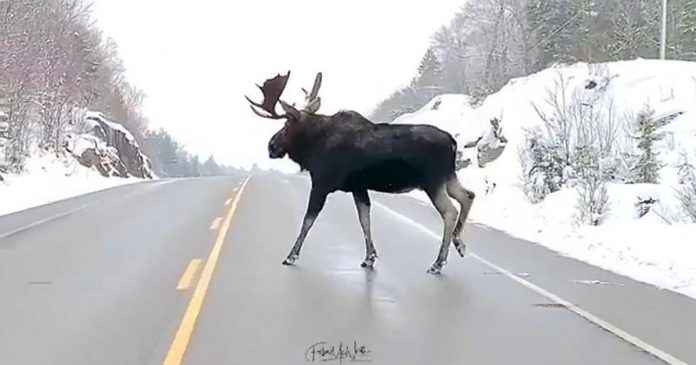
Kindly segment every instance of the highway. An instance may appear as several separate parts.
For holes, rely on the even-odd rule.
[[[224,365],[341,363],[404,364],[696,364],[696,301],[559,255],[540,246],[478,224],[469,224],[463,233],[470,253],[463,259],[452,250],[441,277],[426,274],[438,251],[441,222],[433,207],[407,197],[373,193],[372,227],[379,258],[373,272],[359,267],[366,251],[352,197],[342,193],[332,194],[305,243],[300,259],[292,268],[281,265],[297,234],[307,201],[310,183],[307,176],[261,173],[248,176],[163,180],[133,184],[98,192],[0,217],[0,365]]]

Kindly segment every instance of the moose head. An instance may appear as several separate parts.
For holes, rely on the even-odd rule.
[[[280,98],[287,84],[290,75],[290,71],[285,75],[278,75],[273,78],[266,80],[262,86],[257,85],[260,89],[263,95],[263,102],[259,104],[245,96],[253,112],[258,116],[269,119],[285,119],[285,124],[278,132],[273,135],[268,144],[269,157],[276,159],[283,158],[293,148],[292,144],[302,141],[301,135],[303,131],[303,124],[308,124],[308,120],[313,118],[321,105],[321,99],[318,95],[322,80],[322,73],[317,73],[314,84],[310,92],[303,88],[302,89],[305,95],[305,104],[303,108],[298,109],[282,100]],[[279,102],[285,114],[277,114],[275,107]]]

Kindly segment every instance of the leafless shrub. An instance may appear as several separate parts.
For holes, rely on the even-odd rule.
[[[618,169],[617,147],[618,125],[612,99],[605,103],[600,100],[586,101],[580,91],[571,92],[568,79],[559,74],[553,85],[547,89],[545,101],[542,106],[531,104],[543,123],[543,127],[535,130],[527,131],[527,145],[518,153],[523,170],[521,185],[532,202],[540,201],[547,194],[558,190],[565,185],[575,186],[580,185],[592,195],[602,186],[599,182],[612,179]],[[588,161],[588,148],[591,148],[592,161]],[[597,179],[597,182],[587,181],[588,178]]]
[[[599,178],[595,177],[588,177],[583,179],[577,188],[578,194],[576,205],[576,223],[581,224],[587,224],[596,226],[601,224],[609,211],[609,198],[606,183]]]

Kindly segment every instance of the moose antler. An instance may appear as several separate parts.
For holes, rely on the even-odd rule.
[[[275,106],[279,101],[288,81],[290,74],[290,70],[285,76],[279,74],[271,79],[267,79],[262,86],[257,85],[262,92],[264,98],[261,104],[255,102],[245,95],[245,97],[250,104],[250,107],[254,113],[261,117],[271,119],[282,119],[286,117],[286,114],[278,115],[275,110]],[[258,108],[266,112],[266,114],[260,112]]]
[[[321,103],[321,99],[318,95],[319,90],[321,86],[322,78],[322,73],[320,72],[316,74],[315,81],[311,93],[306,90],[307,89],[301,88],[305,95],[305,104],[304,111],[313,114],[317,112],[320,107]]]

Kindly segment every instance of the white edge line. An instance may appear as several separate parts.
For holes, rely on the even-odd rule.
[[[95,205],[95,203],[90,203],[92,204],[87,204],[74,209],[63,212],[28,224],[4,233],[0,234],[0,238],[3,239],[32,228],[51,221],[61,218],[85,209]]]
[[[0,239],[4,239],[11,236],[40,225],[72,214],[91,207],[110,199],[103,198],[96,201],[80,206],[77,208],[59,213],[28,224],[4,233],[0,233]],[[114,187],[117,188],[139,184],[150,186],[148,185],[152,184],[156,186],[168,184],[175,180],[159,181],[152,180],[144,182],[127,184]],[[104,189],[79,195],[54,202],[53,203],[80,197],[89,194],[102,192],[106,190],[110,190],[110,188]],[[131,191],[120,197],[121,199],[138,193],[141,191]],[[33,209],[41,207],[45,205],[39,205],[39,206],[28,208],[29,209]]]
[[[645,351],[663,361],[671,365],[688,365],[688,364],[632,335],[620,328],[615,326],[570,302],[550,292],[482,257],[469,251],[468,255],[490,268],[498,271],[519,284],[556,303],[562,305],[569,310],[592,323],[615,335],[625,341]],[[374,205],[386,211],[395,217],[413,226],[413,227],[439,241],[441,237],[426,227],[406,216],[401,214],[382,204],[377,202],[373,202]]]

